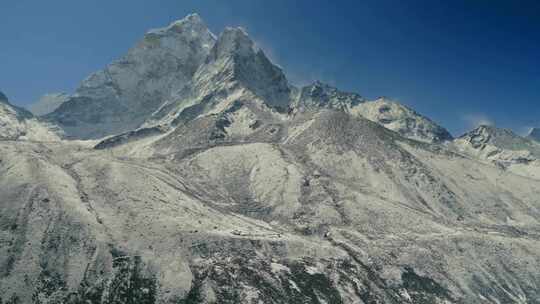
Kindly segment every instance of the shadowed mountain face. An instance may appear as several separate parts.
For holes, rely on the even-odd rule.
[[[60,125],[69,138],[102,138],[98,140],[40,140],[40,134],[27,127],[29,120],[44,126],[44,122],[8,104],[5,97],[0,104],[10,115],[0,114],[0,135],[21,125],[26,135],[0,139],[0,303],[423,303],[540,303],[540,175],[537,143],[504,130],[483,126],[454,140],[445,129],[407,107],[383,98],[373,102],[318,82],[300,89],[290,85],[281,69],[273,64],[241,28],[228,28],[215,39],[195,14],[161,29],[151,31],[125,57],[83,81],[79,90],[45,118]]]

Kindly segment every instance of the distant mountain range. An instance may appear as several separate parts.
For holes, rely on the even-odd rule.
[[[397,102],[384,97],[371,101],[320,82],[301,87],[292,86],[281,68],[273,64],[242,28],[226,28],[216,37],[197,14],[192,14],[163,28],[151,30],[121,58],[84,79],[74,94],[50,93],[27,110],[14,106],[0,92],[0,303],[536,303],[540,303],[540,131],[534,128],[526,138],[493,126],[481,126],[456,138],[436,122]]]

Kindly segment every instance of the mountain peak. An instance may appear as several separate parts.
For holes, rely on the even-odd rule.
[[[197,70],[205,61],[215,42],[215,38],[198,15],[192,14],[165,27],[148,31],[140,42],[130,49],[126,55],[115,61],[104,69],[96,72],[83,80],[75,94],[45,117],[62,126],[68,137],[81,138],[96,138],[129,131],[140,126],[166,101],[188,84]]]
[[[530,163],[540,159],[540,144],[531,138],[522,137],[510,130],[488,125],[482,125],[466,133],[454,141],[454,145],[460,151],[478,158],[495,162],[504,168],[514,165],[521,165]],[[536,175],[522,168],[513,172],[520,175],[531,176]]]
[[[372,121],[379,123],[387,128],[397,132],[406,137],[420,141],[438,143],[453,140],[452,136],[447,130],[428,118],[418,113],[412,109],[387,97],[379,97],[378,99],[360,104],[352,109],[352,112],[362,116]]]
[[[234,87],[234,84],[240,85],[257,96],[264,100],[267,105],[284,112],[289,106],[290,89],[289,84],[282,70],[270,61],[261,49],[260,50],[242,27],[227,27],[218,37],[206,60],[205,65],[196,72],[195,81],[199,87],[212,88],[217,89],[227,87]]]
[[[33,116],[30,112],[23,108],[10,104],[7,97],[0,91],[0,140],[21,140],[44,141],[54,141],[58,140],[58,136],[49,125],[42,123],[33,117]]]
[[[191,24],[191,25],[196,24],[204,24],[204,22],[200,16],[196,13],[191,13],[193,14],[190,14],[181,19],[174,21],[168,26],[170,27],[179,26],[183,26]]]
[[[313,90],[319,89],[330,90],[336,90],[338,89],[330,85],[319,80],[315,80],[314,82],[309,85],[305,86],[312,89]]]
[[[198,14],[194,13],[181,19],[174,21],[167,26],[162,28],[153,29],[149,30],[147,34],[164,34],[170,32],[180,32],[188,30],[194,32],[209,31],[206,25],[202,19]]]
[[[255,44],[244,29],[240,27],[226,27],[222,33],[219,36],[216,43],[214,48],[211,54],[211,59],[215,60],[218,58],[230,56],[240,56],[241,58],[253,56],[259,51],[255,46]]]
[[[466,133],[459,137],[460,140],[464,140],[471,143],[475,147],[481,147],[487,144],[506,149],[514,150],[529,146],[533,141],[518,135],[511,130],[503,128],[498,128],[491,125],[481,125],[476,128]]]
[[[202,23],[203,21],[199,14],[197,13],[190,13],[192,14],[188,14],[187,16],[180,20],[181,21],[197,23]]]
[[[518,135],[514,133],[510,130],[509,129],[499,128],[493,125],[481,124],[472,130],[468,132],[461,136],[462,137],[475,136],[481,135],[490,136],[503,136],[519,137]]]
[[[334,109],[347,110],[356,105],[365,101],[359,94],[341,91],[330,85],[317,80],[311,84],[301,88],[299,95],[292,107],[300,109],[330,108]]]

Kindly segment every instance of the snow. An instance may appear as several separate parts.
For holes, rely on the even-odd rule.
[[[514,133],[509,130],[486,126],[482,126],[465,134],[452,143],[451,147],[460,152],[485,162],[494,164],[504,169],[519,175],[535,179],[539,179],[540,175],[540,143],[534,141],[528,138],[524,138]]]
[[[55,131],[53,126],[32,116],[32,114],[25,110],[14,106],[8,103],[7,98],[5,98],[4,101],[0,101],[0,140],[15,140],[46,141],[58,141],[60,137]]]
[[[449,132],[432,121],[430,119],[419,114],[405,106],[385,98],[380,98],[376,100],[359,104],[351,109],[351,113],[362,116],[372,121],[379,123],[389,129],[397,132],[406,137],[416,140],[430,143],[432,142],[439,143],[453,139]]]
[[[108,65],[105,69],[92,74],[84,80],[74,94],[61,106],[48,116],[50,120],[62,126],[68,137],[86,139],[97,138],[129,131],[141,126],[160,106],[188,84],[197,68],[203,63],[215,41],[215,37],[196,15],[191,15],[165,29],[148,32],[137,45],[129,50],[128,54]]]

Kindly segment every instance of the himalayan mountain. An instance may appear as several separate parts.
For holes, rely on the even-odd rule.
[[[0,95],[0,303],[350,303],[468,303],[483,304],[540,303],[540,132],[535,128],[527,138],[492,126],[481,126],[456,138],[436,122],[389,98],[373,100],[317,82],[300,88],[290,83],[282,69],[273,63],[242,28],[229,27],[215,36],[198,15],[192,14],[163,28],[150,30],[122,57],[84,79],[74,93],[50,93],[27,110],[13,105],[4,94]]]

